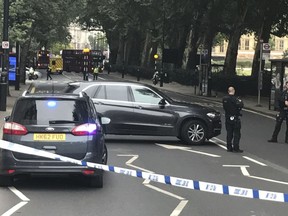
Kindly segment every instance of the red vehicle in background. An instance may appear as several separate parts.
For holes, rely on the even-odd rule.
[[[50,51],[46,50],[38,50],[37,53],[36,68],[41,69],[47,69],[49,65],[50,59]]]

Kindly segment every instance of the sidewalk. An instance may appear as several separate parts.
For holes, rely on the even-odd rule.
[[[212,91],[212,95],[211,97],[203,96],[199,96],[199,89],[198,87],[181,85],[180,84],[175,82],[170,82],[172,83],[163,83],[163,87],[160,87],[159,83],[154,87],[156,87],[161,90],[162,89],[176,92],[184,95],[188,95],[192,97],[197,97],[210,101],[218,102],[222,104],[222,99],[225,93],[221,93]],[[273,110],[269,110],[269,98],[265,97],[260,97],[260,105],[262,106],[257,106],[258,102],[258,97],[256,96],[248,96],[244,97],[241,98],[244,102],[244,109],[246,109],[257,112],[274,117],[275,117],[278,112]],[[138,82],[136,77],[134,77],[128,74],[125,74],[123,80],[126,80]],[[109,74],[109,76],[113,76],[118,79],[122,77],[122,74],[118,72],[113,72]],[[143,83],[153,85],[151,80],[140,78],[140,83]],[[236,90],[236,95],[237,93],[237,88]]]
[[[4,117],[9,116],[12,110],[14,104],[17,98],[22,95],[23,91],[27,89],[29,85],[20,84],[20,90],[15,90],[15,87],[13,86],[9,86],[9,90],[10,96],[7,96],[6,107],[6,111],[0,111],[0,125],[1,129],[4,122]],[[1,97],[3,97],[3,95],[0,96]]]

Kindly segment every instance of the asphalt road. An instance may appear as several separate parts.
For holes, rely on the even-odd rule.
[[[81,179],[61,177],[39,177],[19,179],[12,188],[0,188],[0,215],[99,215],[108,216],[115,215],[119,216],[134,215],[145,216],[150,215],[165,216],[169,215],[190,216],[277,216],[287,216],[288,204],[261,200],[244,198],[193,190],[166,185],[128,176],[107,172],[104,176],[104,187],[100,189],[93,189],[83,186]],[[106,139],[109,155],[108,161],[109,165],[166,175],[232,186],[265,190],[274,192],[287,193],[288,177],[287,160],[288,145],[284,143],[284,131],[280,132],[278,145],[266,142],[271,135],[275,122],[271,118],[246,111],[243,111],[241,147],[245,152],[241,154],[229,153],[225,151],[225,139],[226,133],[224,127],[221,135],[200,146],[187,146],[175,137],[116,136],[108,135]],[[179,100],[191,101],[213,107],[223,113],[222,105],[171,92],[167,93],[172,97]],[[69,77],[53,75],[54,80],[64,81],[68,79],[81,80],[82,76],[78,74],[70,74]],[[108,75],[100,75],[100,78],[109,79]]]

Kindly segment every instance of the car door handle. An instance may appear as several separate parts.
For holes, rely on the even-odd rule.
[[[139,105],[137,107],[138,109],[142,109],[143,107]]]

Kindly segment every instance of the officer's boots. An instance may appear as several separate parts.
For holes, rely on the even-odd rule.
[[[273,138],[272,138],[268,140],[268,142],[277,143],[278,142],[277,139]],[[287,141],[288,141],[288,140],[287,139]]]
[[[268,142],[277,143],[277,136],[273,135],[275,134],[273,132],[272,138],[268,140]],[[288,141],[288,137],[286,140]]]

